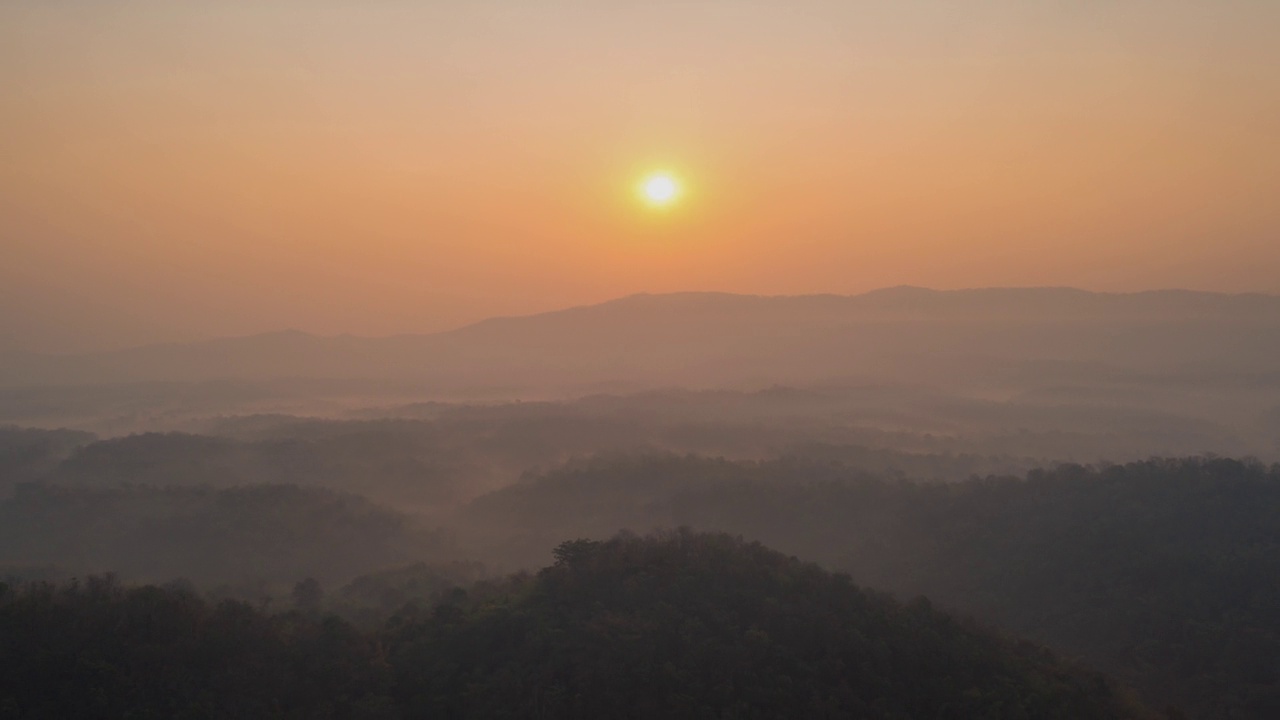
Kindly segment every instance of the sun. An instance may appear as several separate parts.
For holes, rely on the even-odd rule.
[[[640,184],[640,192],[644,201],[655,207],[668,207],[679,199],[681,192],[681,186],[677,179],[668,173],[655,173],[646,177]]]

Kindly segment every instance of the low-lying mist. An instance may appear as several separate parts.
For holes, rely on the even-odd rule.
[[[1280,301],[1270,297],[1169,293],[1111,296],[1056,289],[946,293],[900,289],[856,297],[760,298],[718,295],[642,296],[548,315],[496,320],[442,335],[377,339],[317,338],[297,333],[88,356],[0,357],[0,549],[0,586],[26,587],[16,607],[86,601],[74,578],[113,572],[99,599],[125,607],[141,596],[112,584],[166,583],[165,596],[200,617],[219,618],[221,602],[249,602],[266,628],[329,612],[372,634],[421,622],[446,636],[463,616],[483,625],[489,602],[538,603],[526,593],[581,561],[592,582],[625,586],[717,556],[729,572],[757,562],[799,572],[779,558],[760,556],[752,541],[841,573],[867,588],[974,618],[999,633],[1030,639],[1139,691],[1145,702],[1203,718],[1280,716],[1280,525]],[[694,532],[726,533],[741,540],[692,539]],[[598,564],[580,560],[612,538]]]

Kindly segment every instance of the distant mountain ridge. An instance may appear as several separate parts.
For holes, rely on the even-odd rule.
[[[378,337],[318,336],[294,330],[193,343],[144,346],[120,351],[74,355],[0,354],[0,386],[153,382],[198,382],[223,379],[333,378],[416,382],[441,387],[494,384],[542,389],[621,380],[649,386],[677,384],[708,386],[761,382],[812,382],[844,377],[904,376],[947,368],[963,372],[1029,362],[1084,363],[1139,370],[1200,368],[1221,372],[1255,372],[1280,365],[1280,296],[1167,290],[1125,294],[1096,293],[1069,288],[1002,288],[944,291],[902,286],[851,296],[829,295],[763,296],[705,292],[633,295],[607,302],[524,316],[492,318],[454,330],[431,334]]]

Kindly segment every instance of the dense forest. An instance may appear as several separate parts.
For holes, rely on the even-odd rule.
[[[78,449],[92,443],[97,438],[91,433],[66,430],[49,430],[0,426],[0,494],[8,494],[16,484],[45,479],[58,468],[61,463]]]
[[[488,407],[422,406],[417,418],[343,421],[264,416],[212,420],[209,434],[158,433],[103,439],[73,431],[0,430],[0,579],[56,581],[114,571],[127,583],[185,580],[203,597],[242,601],[267,612],[293,606],[299,582],[326,589],[320,606],[369,633],[407,602],[439,603],[455,587],[545,564],[565,537],[607,539],[624,529],[642,533],[680,527],[732,533],[850,575],[859,584],[910,601],[918,596],[1011,635],[1032,640],[1134,688],[1152,707],[1176,706],[1197,718],[1267,718],[1280,716],[1280,498],[1280,469],[1257,462],[1205,457],[1095,465],[1054,464],[1026,471],[1027,458],[834,443],[809,428],[776,440],[772,457],[660,451],[682,426],[685,447],[751,447],[771,426],[722,425],[724,407],[686,415],[683,425],[651,424],[632,413],[651,401],[662,416],[672,399],[654,397],[621,404],[600,397],[589,402],[614,420],[594,422],[574,407],[534,403]],[[733,397],[768,414],[781,402],[808,404],[808,396],[777,392],[766,399]]]
[[[1097,468],[1067,465],[1017,478],[989,478],[949,484],[924,484],[881,478],[836,464],[787,459],[756,464],[686,457],[623,457],[566,468],[478,499],[464,510],[466,522],[495,558],[550,546],[557,532],[599,537],[605,528],[646,529],[681,524],[736,533],[849,572],[860,582],[907,598],[922,595],[1102,668],[1140,688],[1152,701],[1175,703],[1203,717],[1280,717],[1280,467],[1223,459],[1158,460]]]
[[[64,574],[112,570],[130,578],[160,581],[181,577],[209,585],[312,576],[330,581],[345,580],[370,569],[442,557],[448,543],[438,530],[423,527],[411,517],[373,504],[364,498],[323,489],[259,485],[223,489],[175,487],[141,487],[91,489],[32,484],[21,486],[14,496],[0,503],[0,567],[59,567]]]
[[[213,419],[203,423],[205,432],[153,432],[99,439],[89,433],[0,427],[0,492],[8,492],[16,483],[38,481],[79,488],[113,488],[138,485],[231,487],[252,484],[289,484],[331,488],[422,512],[455,506],[538,468],[556,467],[576,457],[625,451],[693,453],[742,459],[762,459],[782,453],[837,461],[873,471],[924,479],[957,480],[976,474],[1023,472],[1040,464],[1032,458],[997,454],[955,453],[939,442],[900,450],[836,440],[883,440],[882,434],[852,428],[839,432],[823,425],[800,422],[785,430],[764,420],[781,403],[804,406],[814,401],[806,395],[779,391],[758,396],[724,396],[725,407],[704,407],[699,415],[685,410],[688,400],[666,397],[617,402],[606,397],[575,404],[521,403],[480,408],[437,404],[404,408],[404,414],[421,417],[333,420],[270,416]]]
[[[905,605],[857,587],[848,578],[727,536],[682,532],[658,537],[566,542],[555,550],[556,563],[536,573],[454,590],[435,602],[410,603],[368,630],[317,610],[301,587],[296,609],[272,615],[233,599],[210,603],[185,586],[126,587],[103,577],[66,585],[0,585],[0,713],[18,720],[93,718],[487,718],[992,718],[1064,720],[1154,717],[1099,675],[1071,667],[1031,644],[1008,642],[934,609],[924,600]]]

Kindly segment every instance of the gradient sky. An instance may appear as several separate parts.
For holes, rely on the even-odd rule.
[[[379,334],[435,330],[491,314],[538,311],[644,291],[711,290],[758,293],[858,292],[899,283],[942,288],[1047,284],[1122,291],[1167,287],[1280,293],[1280,3],[1273,0],[685,0],[345,0],[115,0],[11,0],[0,4],[0,347],[75,350],[293,328],[323,333]],[[657,214],[634,201],[636,179],[655,167],[679,173],[689,190],[677,210]]]

